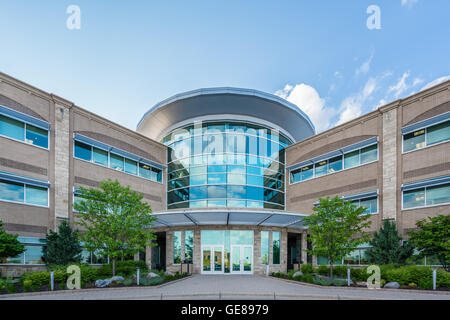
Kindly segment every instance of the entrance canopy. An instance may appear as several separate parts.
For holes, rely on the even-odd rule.
[[[152,214],[158,219],[154,222],[154,228],[161,227],[209,225],[241,225],[264,226],[285,227],[302,229],[306,229],[302,221],[306,214],[295,213],[275,211],[255,210],[236,210],[224,208],[225,209],[203,210],[192,210],[170,211]]]

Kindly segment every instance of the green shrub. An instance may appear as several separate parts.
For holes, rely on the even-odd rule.
[[[0,292],[2,292],[2,290],[6,288],[6,281],[1,278],[0,279]]]
[[[338,265],[333,268],[333,273],[335,276],[342,277],[347,277],[347,267],[343,265]]]
[[[354,281],[367,281],[368,276],[370,276],[367,273],[367,267],[363,267],[365,268],[351,268],[351,279]]]
[[[16,285],[11,283],[6,285],[6,289],[7,293],[16,293],[17,291]]]
[[[294,277],[293,280],[298,281],[302,281],[302,280],[304,276],[300,275],[298,275]]]
[[[22,278],[22,283],[27,280],[29,280],[34,284],[32,285],[38,286],[49,285],[50,281],[50,272],[40,271],[36,272],[34,272],[26,273]]]
[[[289,270],[287,274],[288,278],[292,280],[293,278],[293,274],[298,271],[296,270]]]
[[[439,287],[443,287],[450,288],[450,272],[446,272],[445,270],[439,269],[437,272],[436,286]]]
[[[30,280],[25,280],[23,283],[23,291],[31,291],[32,283],[32,281]]]
[[[325,275],[325,276],[330,274],[330,268],[328,266],[324,265],[320,265],[317,269],[317,273],[321,275]]]
[[[125,286],[132,286],[133,284],[133,278],[128,278],[124,280],[123,283]],[[140,284],[142,280],[143,279],[140,279]]]
[[[58,289],[61,290],[65,290],[65,283],[59,283],[58,285]]]
[[[301,270],[303,274],[312,274],[314,271],[314,269],[312,265],[313,264],[307,263],[300,265],[300,270]]]
[[[346,286],[348,285],[347,281],[343,280],[335,279],[334,281],[334,285],[337,286]]]
[[[155,278],[151,278],[148,285],[152,285],[151,286],[160,284],[164,282],[164,279],[161,277],[153,277]]]
[[[304,282],[313,283],[313,276],[310,274],[305,274],[302,278],[304,279],[302,279]]]
[[[327,279],[323,279],[318,277],[313,277],[313,283],[318,285],[329,286],[331,285],[331,280]]]
[[[389,270],[386,273],[386,280],[389,282],[397,282],[401,285],[406,285],[412,282],[417,283],[421,288],[421,282],[423,287],[427,287],[430,280],[432,284],[432,269],[428,267],[416,266],[406,266],[398,268]]]

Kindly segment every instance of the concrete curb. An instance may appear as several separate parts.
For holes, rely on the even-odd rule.
[[[4,294],[0,295],[0,300],[5,299],[17,297],[37,296],[46,295],[68,294],[72,294],[91,292],[95,292],[109,290],[107,291],[118,290],[127,290],[131,288],[134,289],[155,289],[159,288],[185,280],[192,276],[192,275],[179,279],[170,281],[159,285],[153,286],[143,286],[121,287],[99,288],[82,289],[68,290],[69,289],[64,290],[48,291],[34,292],[24,293],[8,294]]]
[[[341,286],[337,287],[331,286],[324,286],[308,283],[287,279],[275,277],[270,276],[269,278],[273,278],[273,279],[287,282],[299,285],[309,286],[317,288],[335,290],[339,289],[350,290],[373,290],[375,289],[369,289],[365,287],[355,287]],[[431,294],[450,295],[450,291],[439,291],[427,290],[405,289],[389,289],[381,288],[376,290],[378,291],[393,292],[414,293],[427,294]]]

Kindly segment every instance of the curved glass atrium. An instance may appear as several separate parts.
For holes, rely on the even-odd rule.
[[[292,143],[289,139],[275,130],[259,125],[249,123],[229,121],[225,122],[200,122],[175,130],[163,138],[163,143],[169,147],[168,156],[168,209],[218,207],[241,208],[266,208],[283,210],[285,204],[284,183],[285,147]]]

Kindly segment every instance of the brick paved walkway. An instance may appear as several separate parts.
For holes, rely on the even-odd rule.
[[[260,276],[240,275],[194,275],[194,276],[158,287],[99,289],[53,293],[0,296],[0,299],[91,299],[195,299],[324,299],[404,299],[410,300],[419,299],[423,300],[434,299],[450,300],[450,293],[420,292],[416,291],[406,292],[402,290],[370,290],[362,288],[317,287],[293,283],[273,278]]]

